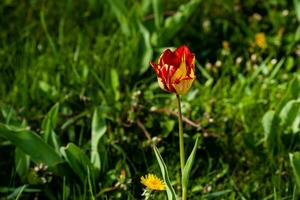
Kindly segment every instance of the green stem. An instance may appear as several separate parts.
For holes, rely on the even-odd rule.
[[[179,138],[180,156],[180,160],[181,172],[181,176],[182,178],[184,168],[185,166],[185,160],[184,145],[183,130],[182,119],[181,106],[180,97],[177,93],[176,95],[177,99],[178,113],[178,118],[179,134]],[[182,187],[182,200],[186,200],[186,188]]]
[[[182,200],[186,200],[187,198],[187,188],[182,188]]]

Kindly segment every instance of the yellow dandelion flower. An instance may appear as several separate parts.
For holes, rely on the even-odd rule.
[[[223,49],[227,50],[231,47],[229,47],[229,42],[225,40],[222,42]]]
[[[163,181],[155,175],[153,174],[147,174],[147,176],[146,174],[144,178],[142,175],[141,179],[141,183],[147,187],[148,189],[153,190],[165,190],[165,185],[164,181]]]
[[[261,48],[265,48],[266,46],[266,41],[265,34],[263,33],[257,33],[255,36],[255,42],[257,46]]]

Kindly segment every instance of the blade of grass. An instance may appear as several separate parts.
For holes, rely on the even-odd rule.
[[[157,30],[161,28],[162,26],[163,20],[163,16],[162,1],[160,0],[152,0],[153,10],[154,11],[155,25]]]
[[[290,153],[289,156],[290,162],[293,172],[295,180],[299,188],[300,186],[300,152],[296,152],[294,153]]]
[[[131,34],[131,30],[129,25],[128,16],[128,11],[124,3],[124,1],[116,0],[107,0],[107,1],[111,7],[112,11],[116,17],[120,25],[122,31],[126,36],[130,36]]]
[[[59,103],[56,103],[50,110],[47,114],[45,118],[42,123],[42,128],[44,132],[43,139],[44,137],[44,141],[54,147],[57,152],[59,152],[59,144],[57,136],[54,131],[55,127],[56,127],[58,115],[59,107]]]
[[[40,12],[40,19],[42,26],[42,27],[44,30],[49,43],[51,47],[54,54],[55,58],[58,63],[59,60],[59,56],[56,45],[55,44],[50,34],[49,34],[47,26],[45,20],[45,16],[43,8]]]

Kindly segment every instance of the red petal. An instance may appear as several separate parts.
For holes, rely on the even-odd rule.
[[[166,49],[162,54],[159,59],[159,63],[162,67],[165,64],[171,65],[177,68],[179,67],[180,61],[180,57],[179,57],[173,52],[169,49]]]
[[[182,57],[185,56],[186,62],[188,66],[194,65],[193,64],[195,55],[192,53],[191,52],[187,46],[185,45],[181,45],[183,46],[178,47],[175,52],[178,57]]]
[[[191,53],[189,49],[186,45],[183,45],[179,47],[175,50],[175,54],[179,57],[181,57],[185,54],[186,55],[192,54]]]
[[[180,58],[180,61],[182,61],[184,57],[185,59],[187,70],[187,74],[191,74],[190,73],[191,68],[194,68],[195,55],[192,53],[191,52],[187,46],[185,45],[183,45],[179,47],[175,50],[175,54]]]
[[[158,76],[160,67],[159,65],[154,63],[151,61],[150,60],[150,64]]]
[[[166,65],[162,66],[160,70],[158,75],[162,80],[162,82],[165,86],[170,92],[174,91],[174,89],[171,82],[171,79],[173,75],[176,71],[176,67],[173,67],[175,66],[164,64]]]

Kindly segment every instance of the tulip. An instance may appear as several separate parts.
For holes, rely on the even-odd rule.
[[[187,93],[196,77],[194,72],[195,68],[195,55],[191,52],[187,46],[184,45],[179,47],[173,52],[169,49],[164,50],[158,60],[158,64],[151,62],[150,63],[157,75],[159,85],[163,90],[180,95]]]

